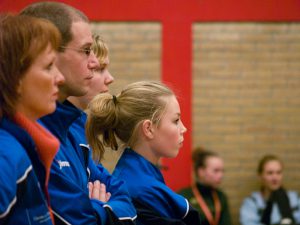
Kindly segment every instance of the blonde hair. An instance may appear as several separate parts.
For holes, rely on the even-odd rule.
[[[100,66],[101,68],[102,66],[105,62],[106,57],[108,56],[109,50],[109,49],[105,41],[98,35],[94,34],[93,37],[93,43],[92,47],[93,51],[95,54],[99,62]]]
[[[93,150],[93,158],[98,161],[102,159],[104,152],[104,147],[110,147],[116,150],[118,146],[116,138],[117,137],[128,146],[134,146],[137,140],[137,129],[140,123],[149,118],[154,124],[158,126],[162,115],[166,107],[167,103],[166,97],[173,96],[174,94],[167,86],[161,83],[153,81],[140,81],[129,85],[117,96],[112,96],[111,94],[105,93],[98,94],[89,104],[87,113],[88,115],[86,126],[86,134],[88,142]]]

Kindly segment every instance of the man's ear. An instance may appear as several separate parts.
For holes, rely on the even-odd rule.
[[[148,118],[146,121],[145,119],[142,123],[142,131],[145,136],[146,137],[150,139],[152,139],[154,137],[154,133],[153,124]]]

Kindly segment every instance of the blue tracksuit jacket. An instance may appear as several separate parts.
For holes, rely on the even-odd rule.
[[[125,180],[130,194],[137,209],[138,216],[137,219],[137,224],[164,224],[162,225],[174,224],[178,225],[185,224],[194,225],[201,224],[199,214],[192,208],[184,197],[176,193],[166,186],[162,175],[160,171],[157,167],[140,155],[135,152],[130,148],[126,148],[117,165],[113,173],[113,175],[121,179]]]
[[[107,220],[110,220],[112,216],[117,218],[118,221],[126,221],[126,223],[132,223],[136,216],[136,212],[123,181],[116,180],[100,165],[96,166],[91,158],[90,152],[86,145],[84,134],[84,131],[76,130],[72,124],[81,121],[80,117],[85,115],[84,113],[67,102],[66,104],[57,103],[57,108],[55,112],[41,119],[41,123],[49,129],[61,142],[60,148],[55,158],[50,171],[49,190],[51,201],[51,205],[55,218],[56,225],[63,224],[106,224]],[[109,201],[106,203],[93,199],[89,199],[87,185],[90,180],[92,182],[98,180],[106,185],[107,189],[112,195]]]
[[[35,145],[28,133],[13,122],[3,117],[0,123],[0,224],[9,224],[14,225],[18,224],[27,225],[51,225],[52,223],[45,198],[41,188],[44,188],[45,180],[45,170],[35,150]]]

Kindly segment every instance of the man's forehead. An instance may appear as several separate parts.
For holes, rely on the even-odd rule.
[[[78,46],[87,46],[92,44],[93,42],[92,34],[91,29],[89,23],[82,21],[75,21],[77,22],[73,22],[71,28],[72,37],[72,41],[70,41]]]

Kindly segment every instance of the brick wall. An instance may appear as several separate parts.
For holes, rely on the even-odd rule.
[[[285,163],[285,181],[286,187],[300,191],[300,136],[300,24],[287,23],[198,23],[193,25],[193,146],[201,145],[219,152],[225,161],[226,172],[223,186],[229,197],[231,209],[235,224],[238,224],[238,210],[243,198],[258,187],[258,181],[255,173],[258,159],[266,153],[273,153],[279,155]]]
[[[201,145],[218,152],[224,158],[226,170],[223,187],[228,195],[233,216],[234,224],[238,224],[238,210],[243,198],[258,187],[257,179],[255,173],[257,161],[264,153],[274,153],[280,156],[285,162],[285,181],[286,187],[300,191],[300,165],[299,161],[300,157],[300,23],[193,23],[193,29],[193,102],[193,146]],[[117,93],[126,84],[143,79],[159,80],[161,75],[161,23],[117,23],[93,22],[93,30],[101,35],[109,43],[111,64],[110,70],[115,78],[115,82],[111,87],[112,93]],[[111,153],[106,155],[105,164],[111,171],[120,154]]]

